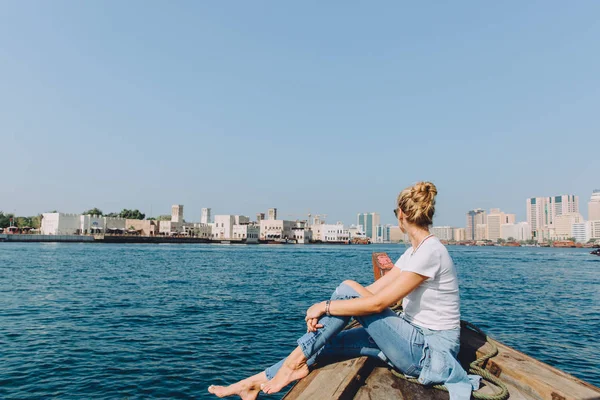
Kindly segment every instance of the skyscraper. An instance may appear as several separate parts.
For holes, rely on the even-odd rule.
[[[477,225],[486,225],[486,214],[485,210],[481,209],[474,209],[467,212],[466,217],[466,240],[472,241],[477,239]]]
[[[201,221],[201,223],[207,224],[211,222],[211,208],[202,208]]]
[[[533,232],[534,238],[538,237],[538,232],[544,230],[548,230],[554,223],[555,216],[571,213],[579,213],[579,200],[578,196],[570,195],[561,195],[559,196],[529,198],[526,200],[527,210],[527,220]]]
[[[593,191],[590,201],[588,204],[588,220],[591,221],[596,221],[600,220],[600,189],[597,189]]]
[[[372,243],[376,241],[377,232],[375,228],[378,225],[380,225],[380,215],[377,213],[359,213],[357,216],[357,225],[361,225],[367,237],[371,239]]]

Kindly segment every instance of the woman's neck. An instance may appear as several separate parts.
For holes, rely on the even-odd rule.
[[[409,229],[406,229],[410,241],[413,249],[416,249],[425,238],[430,235],[429,229],[414,226],[412,227],[406,227]]]

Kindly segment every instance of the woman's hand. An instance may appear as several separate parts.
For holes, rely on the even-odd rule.
[[[305,320],[307,324],[307,332],[313,332],[322,327],[322,325],[317,323],[319,319],[325,312],[325,302],[316,303],[307,310]]]

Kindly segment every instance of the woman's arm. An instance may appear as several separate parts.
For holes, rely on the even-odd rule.
[[[385,287],[391,282],[397,279],[401,270],[400,268],[394,267],[382,277],[374,282],[365,289],[369,290],[369,291],[374,294],[378,292]]]
[[[420,285],[427,277],[413,272],[403,271],[396,269],[387,274],[383,279],[390,275],[389,282],[381,287],[375,294],[358,283],[351,281],[344,282],[353,287],[363,297],[346,300],[338,300],[330,302],[329,311],[331,315],[346,316],[356,316],[367,315],[381,312],[386,308],[394,304],[407,295]],[[318,318],[325,313],[325,302],[313,304],[307,311],[306,320]]]

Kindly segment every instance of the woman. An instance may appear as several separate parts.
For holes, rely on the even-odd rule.
[[[354,281],[344,281],[335,291],[330,300],[314,304],[306,312],[307,333],[298,340],[298,347],[285,359],[258,374],[229,386],[210,386],[208,391],[220,397],[237,395],[244,400],[255,399],[260,390],[268,394],[277,392],[293,381],[308,376],[310,366],[317,362],[356,357],[363,355],[380,358],[406,375],[417,376],[422,384],[443,383],[448,387],[451,399],[469,399],[472,387],[468,377],[456,359],[459,348],[460,320],[458,284],[455,268],[446,248],[429,231],[435,209],[436,186],[429,182],[420,182],[401,191],[394,211],[401,231],[408,234],[411,245],[396,263],[396,268],[366,288]],[[399,317],[389,307],[402,299],[404,312]],[[352,316],[359,321],[362,327],[343,331]]]

